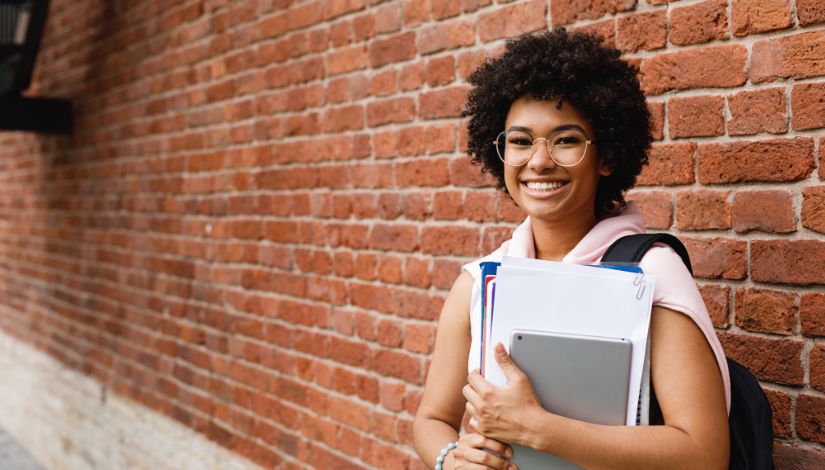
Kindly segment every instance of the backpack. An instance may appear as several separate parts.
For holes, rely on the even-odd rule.
[[[772,456],[773,445],[772,412],[771,406],[757,380],[746,368],[730,358],[726,358],[730,374],[731,404],[729,416],[730,440],[730,469],[770,470],[774,468]],[[692,268],[687,250],[677,237],[669,234],[660,233],[656,234],[641,234],[625,236],[615,241],[604,254],[601,262],[639,262],[651,246],[655,243],[663,243],[674,249],[692,274]],[[661,411],[651,386],[650,424],[663,424]]]

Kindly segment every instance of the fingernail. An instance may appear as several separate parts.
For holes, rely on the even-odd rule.
[[[507,448],[505,451],[505,457],[509,458],[512,457],[513,453],[512,449],[511,448]]]
[[[515,465],[511,465],[513,464],[509,465],[508,470],[517,470]]]

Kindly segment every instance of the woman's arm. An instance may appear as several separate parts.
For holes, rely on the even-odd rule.
[[[473,280],[469,273],[463,271],[454,284],[443,306],[438,325],[435,346],[421,403],[415,417],[413,431],[415,448],[423,462],[433,468],[440,451],[449,443],[457,441],[465,406],[465,400],[461,392],[466,382],[467,361],[471,343],[469,314]],[[472,459],[481,459],[490,468],[505,468],[505,461],[478,449],[487,448],[504,454],[508,447],[496,441],[476,435],[462,437],[462,445],[448,455],[446,469],[452,469],[456,453],[460,453]]]
[[[654,307],[651,322],[651,378],[664,418],[664,426],[640,426],[634,427],[597,425],[569,419],[543,411],[524,409],[533,393],[528,381],[506,354],[498,358],[511,380],[505,387],[494,387],[474,372],[469,379],[470,385],[464,389],[473,423],[481,434],[505,442],[524,445],[559,456],[586,468],[670,469],[727,468],[729,456],[729,435],[723,385],[716,360],[702,332],[688,316],[663,307]],[[524,397],[518,407],[510,407],[514,394]]]

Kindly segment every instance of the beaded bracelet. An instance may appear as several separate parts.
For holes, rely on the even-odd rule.
[[[449,443],[446,447],[442,449],[439,456],[437,457],[435,469],[433,470],[442,470],[442,466],[445,459],[448,453],[452,450],[458,447],[458,442],[452,442],[454,443]]]

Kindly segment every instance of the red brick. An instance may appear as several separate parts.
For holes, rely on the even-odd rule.
[[[650,191],[646,192],[634,192],[628,195],[627,200],[635,202],[641,212],[645,222],[645,227],[657,230],[663,230],[668,229],[673,222],[673,197],[668,191]]]
[[[695,277],[708,278],[745,279],[746,275],[746,242],[730,240],[721,238],[701,238],[691,239],[685,238],[683,240],[690,254]]]
[[[432,194],[428,193],[415,192],[404,195],[403,204],[403,213],[406,218],[413,220],[423,220],[429,218],[432,214]]]
[[[615,38],[616,25],[614,18],[609,19],[573,28],[572,31],[594,35],[602,38],[605,44],[611,47],[616,47]]]
[[[667,26],[666,13],[665,9],[660,11],[646,12],[632,14],[618,18],[617,26],[618,30],[616,45],[619,50],[626,52],[635,52],[641,50],[651,50],[663,48],[666,44]]]
[[[643,60],[641,64],[641,81],[643,89],[647,95],[657,95],[672,90],[680,90],[698,88],[727,88],[740,86],[746,82],[747,49],[738,45],[708,46],[707,47],[657,55]]]
[[[431,273],[432,273],[432,285],[437,289],[446,290],[450,288],[460,273],[462,263],[451,260],[436,258],[433,262]]]
[[[325,111],[321,120],[321,128],[323,132],[340,132],[350,130],[361,129],[364,125],[364,108],[360,105],[352,105],[333,108],[329,108]]]
[[[731,118],[728,122],[728,135],[750,135],[765,132],[778,134],[787,132],[788,128],[786,112],[785,88],[772,88],[763,90],[751,91],[744,91],[728,97],[728,102]]]
[[[817,23],[825,22],[825,5],[819,0],[796,0],[796,12],[800,25],[806,26]]]
[[[821,391],[825,391],[825,344],[815,344],[809,355],[809,365],[810,369],[809,380],[809,384],[814,388]]]
[[[692,190],[677,193],[676,202],[676,226],[683,230],[702,230],[727,229],[731,227],[731,215],[730,192],[726,191],[702,190]]]
[[[542,0],[525,0],[527,1],[516,2],[480,15],[478,20],[480,37],[483,42],[487,42],[505,37],[513,36],[546,28],[547,24],[546,2]]]
[[[726,328],[730,326],[729,318],[730,306],[730,287],[725,285],[716,285],[708,284],[699,286],[699,290],[714,326],[717,328]]]
[[[795,284],[825,284],[825,271],[820,267],[825,266],[825,242],[816,240],[752,240],[751,245],[751,258],[750,265],[752,278],[756,281]]]
[[[825,451],[819,449],[814,447],[795,444],[782,443],[775,440],[774,453],[773,452],[775,468],[782,470],[803,470],[819,468],[825,468]]]
[[[451,56],[442,56],[428,61],[426,73],[428,85],[432,87],[449,84],[455,80],[455,59]]]
[[[683,7],[674,8],[671,13],[669,34],[668,38],[671,43],[678,45],[698,44],[718,39],[726,39],[729,35],[727,17],[727,0],[708,0],[703,2]]]
[[[419,126],[404,128],[398,131],[396,142],[396,152],[397,156],[418,156],[424,154],[426,144],[425,129]]]
[[[464,193],[460,191],[451,191],[440,191],[436,193],[433,202],[433,218],[437,220],[455,220],[461,217]]]
[[[815,83],[813,84],[805,84],[794,86],[791,97],[792,121],[791,123],[794,129],[800,130],[820,128],[825,127],[825,83]]]
[[[694,182],[694,154],[696,150],[696,145],[692,143],[680,143],[676,144],[657,144],[652,147],[649,153],[649,162],[643,169],[637,180],[638,185],[665,185],[690,184]]]
[[[484,62],[486,56],[483,50],[470,50],[468,51],[457,52],[456,58],[457,60],[458,72],[459,78],[466,80],[473,71]]]
[[[590,19],[595,19],[607,14],[614,14],[618,12],[630,10],[634,8],[636,4],[636,0],[598,0],[594,1],[584,0],[556,0],[551,3],[551,16],[553,25],[562,25],[571,23],[577,20]]]
[[[807,178],[814,168],[813,151],[813,140],[800,137],[791,139],[776,139],[752,142],[738,142],[703,145],[699,147],[699,162],[698,171],[699,181],[704,184],[713,183],[737,183],[749,181],[799,181]],[[781,166],[776,164],[782,162]]]
[[[400,98],[393,98],[369,103],[367,110],[367,123],[370,127],[374,127],[386,124],[408,122],[414,119],[415,113],[415,102],[413,98],[405,97]]]
[[[395,168],[396,184],[400,187],[422,186],[429,187],[446,185],[448,181],[447,169],[448,162],[447,158],[421,158],[417,159],[396,163]]]
[[[825,186],[809,186],[802,189],[803,199],[802,214],[802,225],[806,228],[825,234]],[[819,151],[822,152],[822,147]]]
[[[527,214],[520,208],[514,202],[507,192],[499,191],[498,193],[498,220],[508,222],[520,222],[524,220]]]
[[[723,116],[724,98],[719,96],[701,96],[685,98],[674,98],[668,101],[668,130],[671,138],[706,136],[715,136],[724,134],[724,120]]]
[[[327,68],[327,72],[329,76],[333,76],[352,71],[365,69],[367,65],[367,54],[364,45],[354,45],[354,46],[342,49],[338,49],[328,53],[326,58]]]
[[[825,45],[825,31],[814,31],[812,32],[804,32],[756,42],[752,47],[751,57],[750,80],[755,83],[773,81],[782,78],[806,78],[825,75]]]
[[[426,75],[424,61],[420,61],[415,63],[404,65],[399,72],[399,88],[403,91],[408,91],[418,89],[425,83]]]
[[[369,62],[371,67],[378,67],[387,64],[408,60],[414,58],[416,54],[416,36],[414,32],[404,32],[382,39],[377,39],[371,42],[369,48]]]
[[[381,72],[373,76],[370,81],[370,96],[384,96],[396,93],[398,90],[398,75],[396,70],[390,69]]]
[[[410,383],[419,385],[422,384],[422,366],[420,358],[411,354],[397,351],[380,349],[376,352],[374,362],[374,369],[377,373],[385,376],[398,378]]]
[[[796,406],[796,429],[798,437],[804,440],[821,444],[825,444],[825,397],[810,395],[806,393],[802,393],[797,397]]]
[[[419,30],[417,40],[417,45],[419,53],[424,54],[430,54],[439,51],[453,49],[474,44],[476,35],[475,30],[475,21],[466,21],[443,23],[437,23],[431,26]]]
[[[446,226],[424,227],[422,230],[421,241],[421,252],[436,255],[469,256],[479,255],[479,245],[480,239],[479,230],[475,228],[456,226]]]
[[[727,356],[735,360],[749,369],[758,379],[788,385],[801,386],[803,380],[804,372],[801,358],[804,342],[798,340],[751,336],[745,334],[723,333],[718,335],[723,346]]]
[[[463,217],[468,220],[475,222],[492,222],[496,220],[497,204],[497,195],[492,192],[487,192],[469,191],[465,196],[463,207]]]
[[[789,28],[793,26],[789,0],[733,0],[731,13],[734,36],[742,36]]]
[[[798,295],[784,292],[758,289],[737,289],[735,295],[735,321],[738,326],[749,331],[789,335],[794,333],[798,308]]]
[[[662,140],[664,136],[664,124],[665,114],[664,116],[665,107],[665,103],[648,102],[648,109],[650,113],[651,123],[651,134],[654,140]]]
[[[430,260],[426,259],[407,257],[404,262],[404,266],[402,271],[403,275],[403,282],[408,285],[423,288],[427,288],[431,285],[430,270]]]
[[[451,185],[462,187],[478,187],[496,185],[494,178],[490,175],[481,173],[481,167],[473,165],[471,159],[465,156],[461,156],[450,161],[449,168],[449,181]]]
[[[380,386],[380,402],[383,407],[389,411],[398,412],[403,411],[403,403],[406,388],[404,384],[383,382]]]
[[[775,190],[740,191],[734,196],[733,205],[733,227],[736,232],[747,232],[753,230],[774,233],[787,233],[796,231],[792,195],[789,191]]]
[[[430,354],[434,343],[435,331],[435,327],[431,324],[406,324],[403,330],[403,345],[404,349],[414,352],[418,352],[424,354]]]
[[[800,306],[801,329],[803,334],[807,336],[825,336],[825,294],[817,293],[811,293],[802,295]]]
[[[419,114],[422,119],[432,119],[450,117],[460,117],[467,94],[467,88],[463,86],[456,86],[436,91],[422,93],[419,98],[420,102],[420,107]]]
[[[430,19],[430,0],[404,0],[403,7],[403,18],[404,26],[411,27],[425,22]]]
[[[398,31],[401,27],[402,14],[401,5],[397,2],[382,5],[376,8],[375,15],[375,31],[380,34]]]
[[[406,251],[415,251],[418,246],[418,228],[414,225],[395,225],[375,224],[370,231],[370,247],[379,250]]]
[[[434,124],[426,127],[426,150],[428,154],[441,153],[450,153],[454,151],[456,146],[456,125],[451,123],[444,124]]]
[[[764,391],[772,409],[773,430],[775,437],[792,437],[791,404],[791,396],[785,392],[775,390],[765,389]]]

